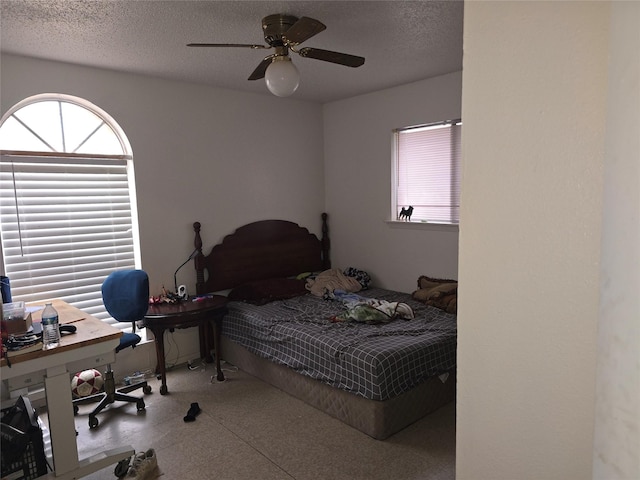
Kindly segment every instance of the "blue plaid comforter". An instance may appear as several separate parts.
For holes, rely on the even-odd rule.
[[[412,307],[416,318],[411,320],[397,319],[388,323],[372,325],[348,322],[331,322],[330,318],[345,311],[345,306],[339,301],[325,300],[309,294],[260,306],[239,302],[228,303],[229,313],[223,320],[222,334],[259,356],[287,366],[302,374],[369,399],[383,401],[394,397],[415,387],[430,377],[454,370],[456,362],[456,316],[415,301],[408,294],[376,288],[359,292],[360,295],[392,302],[404,302]]]

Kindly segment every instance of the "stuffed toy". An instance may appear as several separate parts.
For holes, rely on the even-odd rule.
[[[458,284],[456,280],[440,279],[436,279],[424,276],[420,276],[417,281],[418,289],[412,293],[412,298],[426,304],[443,310],[449,313],[457,314],[457,290]]]

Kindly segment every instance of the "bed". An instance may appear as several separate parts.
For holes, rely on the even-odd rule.
[[[197,295],[224,291],[229,297],[229,312],[223,320],[220,347],[222,359],[296,397],[376,439],[383,440],[451,401],[455,398],[456,316],[413,300],[409,294],[376,288],[362,289],[357,295],[396,305],[409,305],[416,318],[370,323],[344,320],[345,304],[337,299],[313,295],[304,288],[306,280],[297,278],[300,274],[332,271],[329,257],[330,245],[326,213],[322,215],[321,239],[296,223],[282,220],[258,221],[241,227],[214,246],[207,255],[203,254],[199,222],[194,223],[196,255],[195,262]]]

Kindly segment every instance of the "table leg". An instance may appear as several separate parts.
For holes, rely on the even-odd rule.
[[[54,461],[54,469],[57,476],[65,474],[77,469],[79,465],[71,390],[69,386],[69,375],[65,365],[49,367],[44,378],[52,449]]]
[[[155,338],[157,360],[156,369],[156,374],[161,374],[161,381],[160,394],[164,395],[168,393],[168,390],[166,382],[166,367],[165,362],[164,339],[164,329],[152,328],[151,329]]]
[[[205,359],[206,363],[212,363],[213,359],[211,355],[211,342],[209,337],[208,328],[208,322],[204,321],[198,325],[199,331],[200,353],[201,358]]]
[[[221,357],[220,338],[220,334],[221,324],[222,318],[215,318],[212,323],[213,331],[213,341],[214,345],[215,355],[217,374],[217,381],[224,381],[225,379],[224,375],[221,368]]]

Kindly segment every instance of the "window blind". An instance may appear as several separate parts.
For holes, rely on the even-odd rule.
[[[461,123],[455,123],[396,130],[396,203],[398,212],[402,207],[413,206],[412,220],[451,224],[459,224],[461,144]]]
[[[0,221],[2,248],[6,274],[10,279],[13,300],[40,302],[53,298],[59,298],[94,316],[125,330],[132,327],[130,323],[119,323],[110,317],[102,303],[101,286],[106,276],[114,270],[136,268],[134,229],[135,204],[132,200],[128,160],[124,158],[104,158],[15,156],[2,153],[0,164]]]

